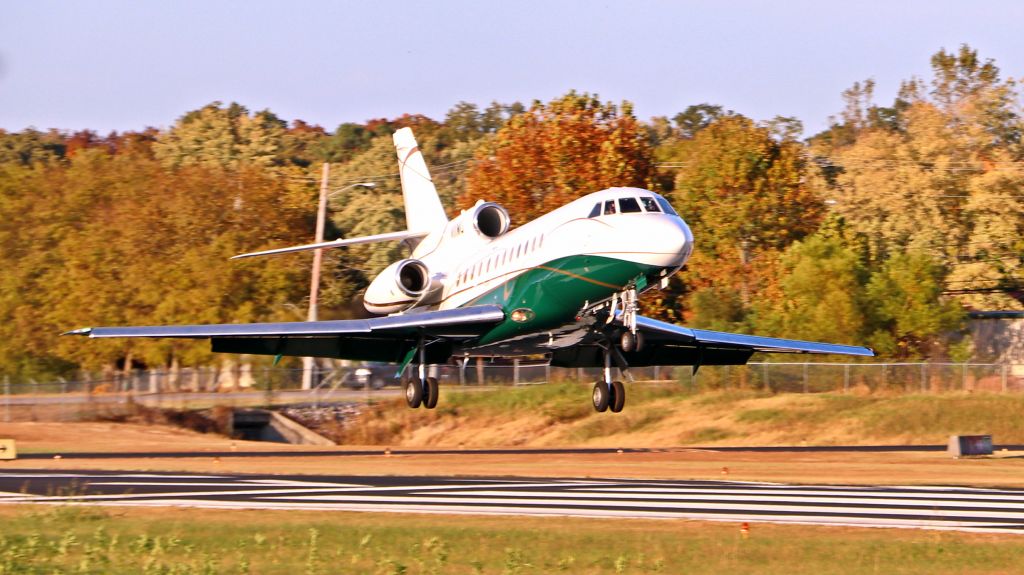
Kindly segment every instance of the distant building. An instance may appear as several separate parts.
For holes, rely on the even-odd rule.
[[[1013,376],[1024,377],[1024,311],[970,311],[968,326],[970,330],[975,350],[975,358],[980,361],[1004,363],[1015,365]]]

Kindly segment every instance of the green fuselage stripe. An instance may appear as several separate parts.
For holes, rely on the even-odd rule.
[[[504,309],[507,319],[482,336],[477,344],[487,345],[520,335],[554,328],[570,322],[587,301],[591,303],[601,301],[622,290],[631,282],[642,276],[647,284],[656,283],[662,268],[628,260],[591,255],[576,255],[554,260],[528,270],[465,304],[470,305],[497,304]],[[521,307],[533,311],[523,323],[511,320],[511,312]]]

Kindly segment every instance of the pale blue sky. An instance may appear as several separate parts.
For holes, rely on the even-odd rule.
[[[129,130],[170,125],[179,115],[215,100],[239,102],[254,110],[268,108],[286,120],[302,119],[333,130],[339,123],[418,112],[439,119],[460,99],[476,103],[547,100],[573,89],[598,93],[604,100],[632,100],[638,116],[673,115],[693,103],[712,102],[760,120],[782,115],[799,117],[813,134],[842,108],[840,92],[859,79],[876,78],[879,103],[889,104],[901,79],[929,75],[928,57],[940,48],[954,49],[966,42],[997,63],[1005,76],[1024,77],[1024,2],[900,1],[829,2],[819,1],[516,1],[352,2],[186,1],[7,1],[0,3],[0,128]]]

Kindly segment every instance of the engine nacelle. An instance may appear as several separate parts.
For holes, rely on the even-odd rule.
[[[370,312],[376,314],[390,314],[405,310],[422,303],[430,303],[439,296],[443,286],[439,278],[432,278],[427,267],[422,261],[415,259],[405,259],[391,264],[380,273],[368,287],[364,296],[364,307]]]
[[[510,226],[510,218],[506,209],[500,205],[492,202],[482,202],[474,206],[473,210],[470,214],[470,218],[474,229],[479,236],[489,239],[497,238],[507,232]]]

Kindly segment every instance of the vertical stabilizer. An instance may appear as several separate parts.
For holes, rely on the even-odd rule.
[[[448,220],[425,162],[411,129],[407,127],[396,131],[393,137],[398,159],[408,229],[412,231],[432,231],[442,228]]]

